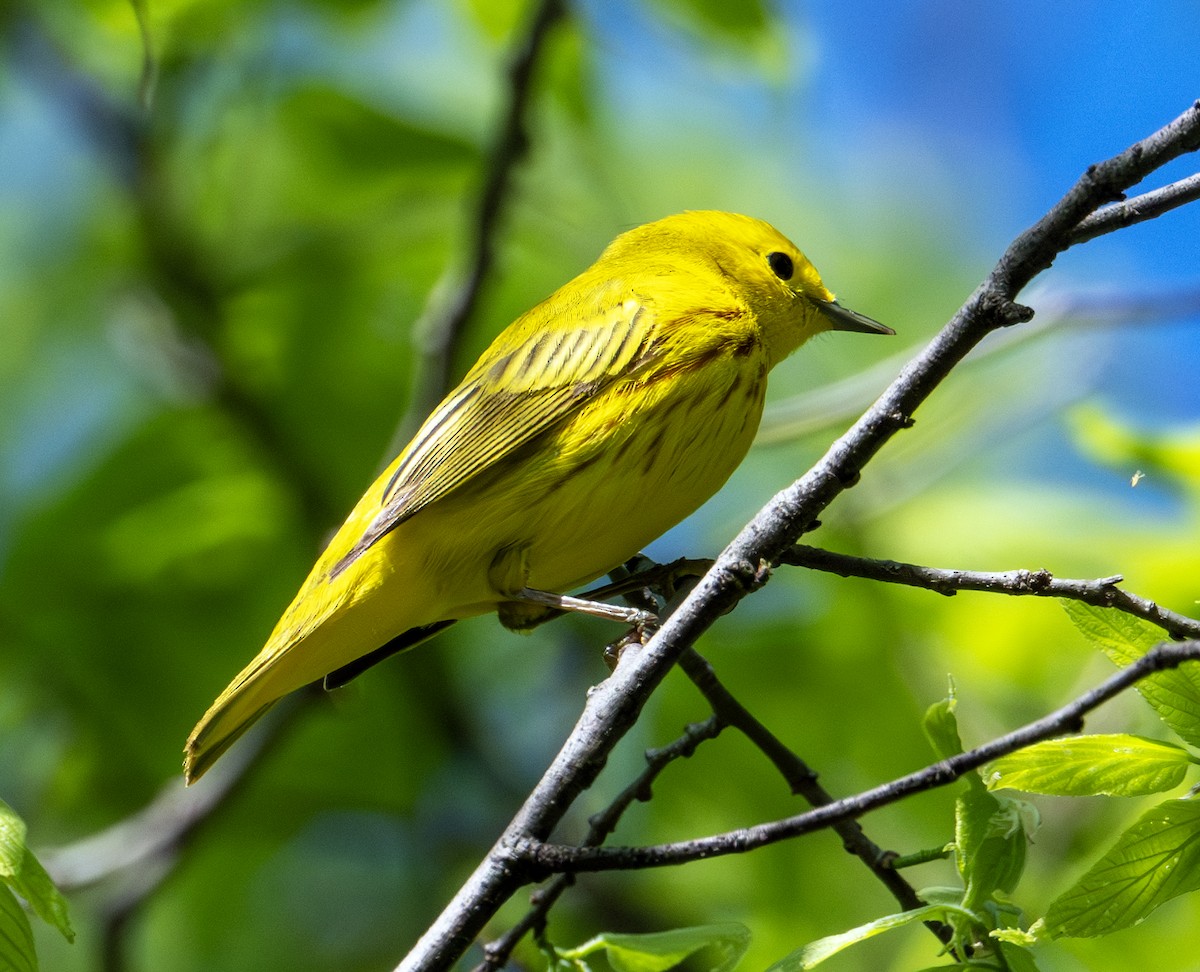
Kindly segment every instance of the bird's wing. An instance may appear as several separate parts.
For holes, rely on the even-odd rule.
[[[512,327],[511,341],[494,344],[423,425],[400,457],[381,495],[381,507],[355,544],[330,572],[335,577],[391,530],[423,508],[455,491],[492,465],[575,412],[611,383],[647,367],[654,359],[655,316],[645,303],[630,298],[583,316],[570,329],[537,326],[547,318],[533,312]]]

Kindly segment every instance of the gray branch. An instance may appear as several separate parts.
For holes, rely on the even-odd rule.
[[[1169,185],[1111,205],[1102,209],[1083,220],[1072,234],[1071,244],[1078,244],[1094,238],[1159,216],[1175,208],[1200,199],[1200,172]]]
[[[834,573],[844,577],[857,577],[921,588],[948,596],[964,591],[992,592],[1015,596],[1055,597],[1078,601],[1099,607],[1117,609],[1155,624],[1177,639],[1200,638],[1200,621],[1161,607],[1155,602],[1123,590],[1118,586],[1124,579],[1119,575],[1096,579],[1058,579],[1046,570],[1018,570],[1003,572],[984,572],[936,568],[900,562],[857,557],[803,545],[795,545],[782,555],[781,563]]]
[[[622,815],[634,802],[650,800],[653,784],[665,769],[677,759],[690,757],[702,742],[716,738],[727,726],[716,714],[703,721],[688,725],[681,736],[663,747],[645,752],[647,766],[609,805],[589,819],[589,828],[581,847],[599,847],[615,829]],[[495,972],[504,967],[512,951],[527,932],[542,933],[549,910],[574,883],[574,874],[558,874],[545,888],[538,890],[532,897],[532,905],[526,915],[497,939],[484,947],[485,958],[473,972]]]

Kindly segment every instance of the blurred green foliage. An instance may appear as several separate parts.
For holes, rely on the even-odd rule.
[[[328,533],[374,475],[406,405],[442,274],[460,266],[504,88],[503,62],[528,18],[525,2],[146,2],[152,58],[147,69],[134,8],[124,0],[4,5],[0,94],[11,123],[46,153],[0,206],[0,791],[24,818],[34,847],[74,842],[137,811],[179,773],[182,740],[214,695],[258,648]],[[121,928],[125,965],[106,965],[104,938],[125,884],[71,892],[77,944],[35,927],[43,967],[56,970],[383,969],[396,963],[486,851],[569,730],[613,631],[601,621],[571,618],[520,638],[483,617],[307,708],[232,797],[196,832],[160,889]],[[1061,576],[1125,575],[1130,590],[1194,613],[1200,567],[1200,432],[1127,428],[1095,401],[1063,418],[1067,405],[1090,396],[1089,367],[1104,344],[1063,327],[959,372],[826,518],[816,542],[851,552],[970,569],[1048,568]],[[454,363],[458,375],[500,327],[587,264],[621,229],[680,208],[732,208],[768,218],[800,241],[847,303],[895,326],[914,348],[964,299],[994,257],[950,237],[938,214],[891,199],[869,230],[845,222],[815,175],[795,166],[796,141],[748,146],[711,131],[673,131],[657,143],[633,143],[595,68],[594,23],[574,15],[554,33],[536,82],[529,153],[506,204],[498,260]],[[954,672],[963,740],[971,746],[1060,704],[1109,670],[1050,601],[970,594],[953,597],[785,569],[700,644],[732,691],[818,770],[830,791],[846,795],[929,762],[920,718]],[[743,856],[657,871],[584,877],[553,914],[548,937],[566,948],[601,932],[651,932],[721,921],[743,922],[754,934],[744,968],[762,968],[807,942],[896,910],[884,890],[825,833]],[[622,844],[698,836],[798,812],[797,802],[753,747],[728,734],[668,771],[615,835]],[[770,5],[658,0],[649,7],[680,56],[743,64],[744,82],[775,91],[808,69]],[[653,548],[663,557],[713,554],[776,489],[799,474],[839,429],[847,402],[755,452],[719,498]],[[1016,897],[1043,910],[1140,807],[1050,800]],[[1191,968],[1200,904],[1184,897],[1120,940],[1120,949],[1069,941],[1046,953],[1044,969]],[[698,693],[675,674],[563,828],[564,841],[640,769],[642,749],[663,744],[706,713]],[[893,349],[843,336],[817,342],[775,373],[776,400],[854,374]],[[866,819],[869,835],[904,854],[953,838],[955,793],[937,791]],[[829,968],[908,969],[933,963],[937,942],[917,926],[850,949]],[[1028,460],[1048,424],[1075,436],[1079,474],[1042,477]],[[1155,735],[1157,722],[1132,695],[1100,712],[1095,727]],[[954,881],[953,862],[924,865],[918,886]],[[497,932],[523,913],[520,899],[502,912]]]

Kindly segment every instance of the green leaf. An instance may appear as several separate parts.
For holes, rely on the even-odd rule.
[[[16,897],[8,888],[0,886],[0,972],[37,972],[38,967],[34,946],[32,931],[27,915]]]
[[[1137,924],[1163,903],[1179,895],[1200,888],[1200,800],[1183,799],[1168,801],[1150,810],[1128,829],[1094,866],[1072,887],[1051,904],[1043,921],[1046,931],[1055,936],[1089,937],[1101,935]]]
[[[1161,629],[1147,621],[1113,609],[1097,607],[1072,600],[1062,600],[1062,604],[1070,620],[1087,639],[1102,650],[1117,664],[1122,667],[1141,657],[1151,648],[1165,639],[1165,634]]]
[[[42,866],[25,843],[26,828],[24,822],[4,801],[0,800],[0,879],[26,900],[41,919],[59,930],[68,941],[74,941],[74,933],[70,924],[66,902]]]
[[[736,56],[742,69],[755,68],[769,81],[780,82],[787,78],[795,53],[788,42],[786,29],[780,24],[767,0],[743,0],[734,4],[724,0],[653,0],[653,5],[667,22],[707,43],[713,52],[723,51]]]
[[[1008,972],[1039,972],[1038,967],[1030,950],[1026,947],[1004,940],[996,941],[997,948],[1005,963]]]
[[[1076,796],[1100,795],[1117,796],[1135,796],[1161,792],[1174,788],[1182,782],[1193,759],[1187,751],[1178,746],[1130,734],[1097,734],[1064,737],[1045,741],[999,759],[985,768],[984,777],[989,789],[1010,788],[1051,795]]]
[[[690,957],[707,949],[714,949],[717,953],[716,963],[708,966],[711,972],[729,972],[736,967],[750,944],[750,931],[743,925],[734,921],[646,934],[603,933],[572,950],[563,950],[558,953],[561,959],[578,960],[596,951],[604,950],[609,963],[616,972],[666,972]]]
[[[507,41],[516,29],[524,24],[528,17],[531,4],[523,0],[467,0],[464,6],[471,17],[489,39],[494,42]]]
[[[955,828],[956,861],[965,886],[961,904],[969,910],[978,910],[995,896],[995,892],[1010,893],[1017,884],[1025,864],[1027,838],[1020,805],[1017,801],[998,799],[981,786],[968,786],[956,801]]]
[[[1064,601],[1063,606],[1071,620],[1084,636],[1103,651],[1116,665],[1124,667],[1145,654],[1151,647],[1167,639],[1163,631],[1148,622],[1114,610],[1096,607],[1073,601]],[[1139,682],[1137,689],[1168,726],[1190,745],[1200,746],[1200,663],[1189,662],[1175,669],[1152,674]]]
[[[333,184],[348,180],[359,183],[380,178],[390,185],[420,170],[445,170],[468,166],[478,160],[478,149],[465,140],[417,125],[332,88],[312,86],[295,90],[281,104],[283,125],[297,151],[302,151],[306,176],[323,184]],[[363,189],[338,185],[338,189]]]
[[[939,759],[946,759],[964,752],[957,725],[955,712],[957,704],[953,682],[951,682],[946,698],[930,706],[925,713],[922,726],[928,740]]]
[[[655,0],[655,4],[670,18],[683,20],[714,36],[745,42],[768,32],[772,29],[772,23],[764,0],[748,0],[738,3],[730,3],[725,0]]]
[[[932,904],[901,913],[885,916],[845,932],[817,940],[799,948],[769,967],[768,972],[800,972],[813,968],[839,952],[852,945],[888,931],[921,921],[944,918],[949,913],[955,913],[968,921],[977,921],[977,917],[964,909],[948,907],[942,904]]]

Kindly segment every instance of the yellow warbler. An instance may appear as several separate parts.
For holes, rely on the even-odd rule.
[[[519,628],[528,604],[553,605],[629,620],[639,616],[628,609],[557,597],[610,571],[698,507],[723,485],[747,452],[760,422],[768,371],[814,334],[829,330],[893,333],[889,328],[839,306],[805,256],[773,227],[757,219],[721,212],[687,212],[642,226],[617,237],[594,265],[506,328],[356,505],[320,558],[258,655],[237,675],[196,726],[185,748],[185,776],[192,782],[267,709],[286,694],[320,678],[339,684],[387,654],[413,646],[458,619],[497,610],[507,625]]]

